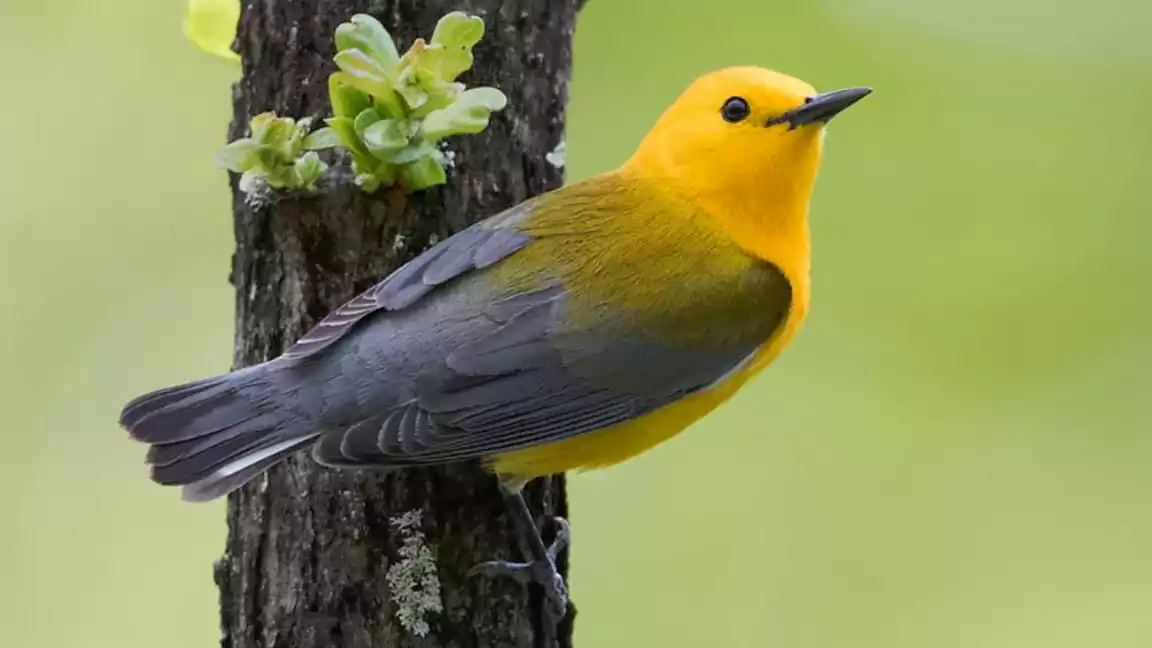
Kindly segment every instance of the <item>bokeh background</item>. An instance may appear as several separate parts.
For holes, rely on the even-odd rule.
[[[856,0],[591,1],[579,23],[568,145],[571,180],[621,163],[663,107],[697,74],[731,63],[762,64],[796,74],[823,89],[868,84],[877,92],[834,124],[814,204],[814,311],[797,344],[728,406],[670,443],[628,464],[571,479],[575,542],[572,584],[580,612],[576,641],[582,646],[857,648],[1146,648],[1152,645],[1152,215],[1147,192],[1152,180],[1152,4],[1142,0]],[[182,2],[0,0],[0,588],[0,646],[203,647],[218,641],[216,596],[210,569],[224,542],[223,504],[189,505],[147,481],[140,448],[115,426],[120,405],[139,391],[224,370],[231,358],[230,217],[225,175],[209,164],[225,133],[235,66],[197,50],[180,35]]]

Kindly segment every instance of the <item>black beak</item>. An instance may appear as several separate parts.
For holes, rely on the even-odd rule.
[[[872,92],[871,88],[859,87],[824,93],[808,98],[803,106],[768,120],[766,127],[782,123],[788,123],[790,130],[812,123],[827,123],[835,116]]]

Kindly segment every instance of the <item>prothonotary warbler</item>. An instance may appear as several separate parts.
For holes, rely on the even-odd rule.
[[[276,359],[230,373],[153,392],[134,399],[122,410],[121,423],[134,438],[152,445],[147,457],[155,482],[182,486],[186,500],[206,500],[225,495],[300,448],[308,447],[323,466],[392,468],[478,459],[498,476],[532,552],[530,563],[483,563],[482,573],[518,573],[544,585],[553,615],[564,614],[568,594],[554,564],[555,548],[544,547],[520,488],[536,476],[615,464],[668,439],[722,403],[774,359],[800,329],[810,301],[809,207],[827,121],[871,92],[864,87],[819,94],[801,80],[757,67],[735,67],[708,74],[694,82],[662,115],[635,152],[620,168],[542,195],[488,218],[440,242],[331,314]]]

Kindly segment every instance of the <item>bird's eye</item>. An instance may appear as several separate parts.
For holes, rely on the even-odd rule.
[[[804,104],[806,105],[811,103],[814,99],[815,98],[810,96],[804,98],[803,103]]]
[[[731,123],[737,123],[747,118],[750,114],[751,110],[747,101],[740,97],[731,97],[725,101],[721,109],[721,114],[724,119]]]

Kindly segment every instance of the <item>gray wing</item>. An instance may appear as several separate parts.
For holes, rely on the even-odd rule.
[[[281,360],[292,362],[313,357],[339,340],[367,316],[380,311],[397,311],[407,308],[438,286],[471,271],[488,267],[527,245],[532,239],[515,228],[531,214],[531,203],[523,203],[502,213],[475,224],[445,239],[398,269],[379,283],[333,311],[280,356]]]
[[[323,436],[314,447],[313,456],[321,463],[339,466],[394,466],[439,463],[485,456],[565,439],[635,418],[716,382],[747,358],[775,329],[770,326],[758,337],[717,349],[689,349],[666,346],[630,332],[634,324],[605,318],[592,330],[572,329],[565,324],[565,292],[558,285],[507,298],[489,313],[501,313],[503,324],[490,333],[452,350],[415,378],[415,396],[395,407]],[[773,314],[777,324],[785,318],[792,294],[787,280],[775,269],[778,312]]]

